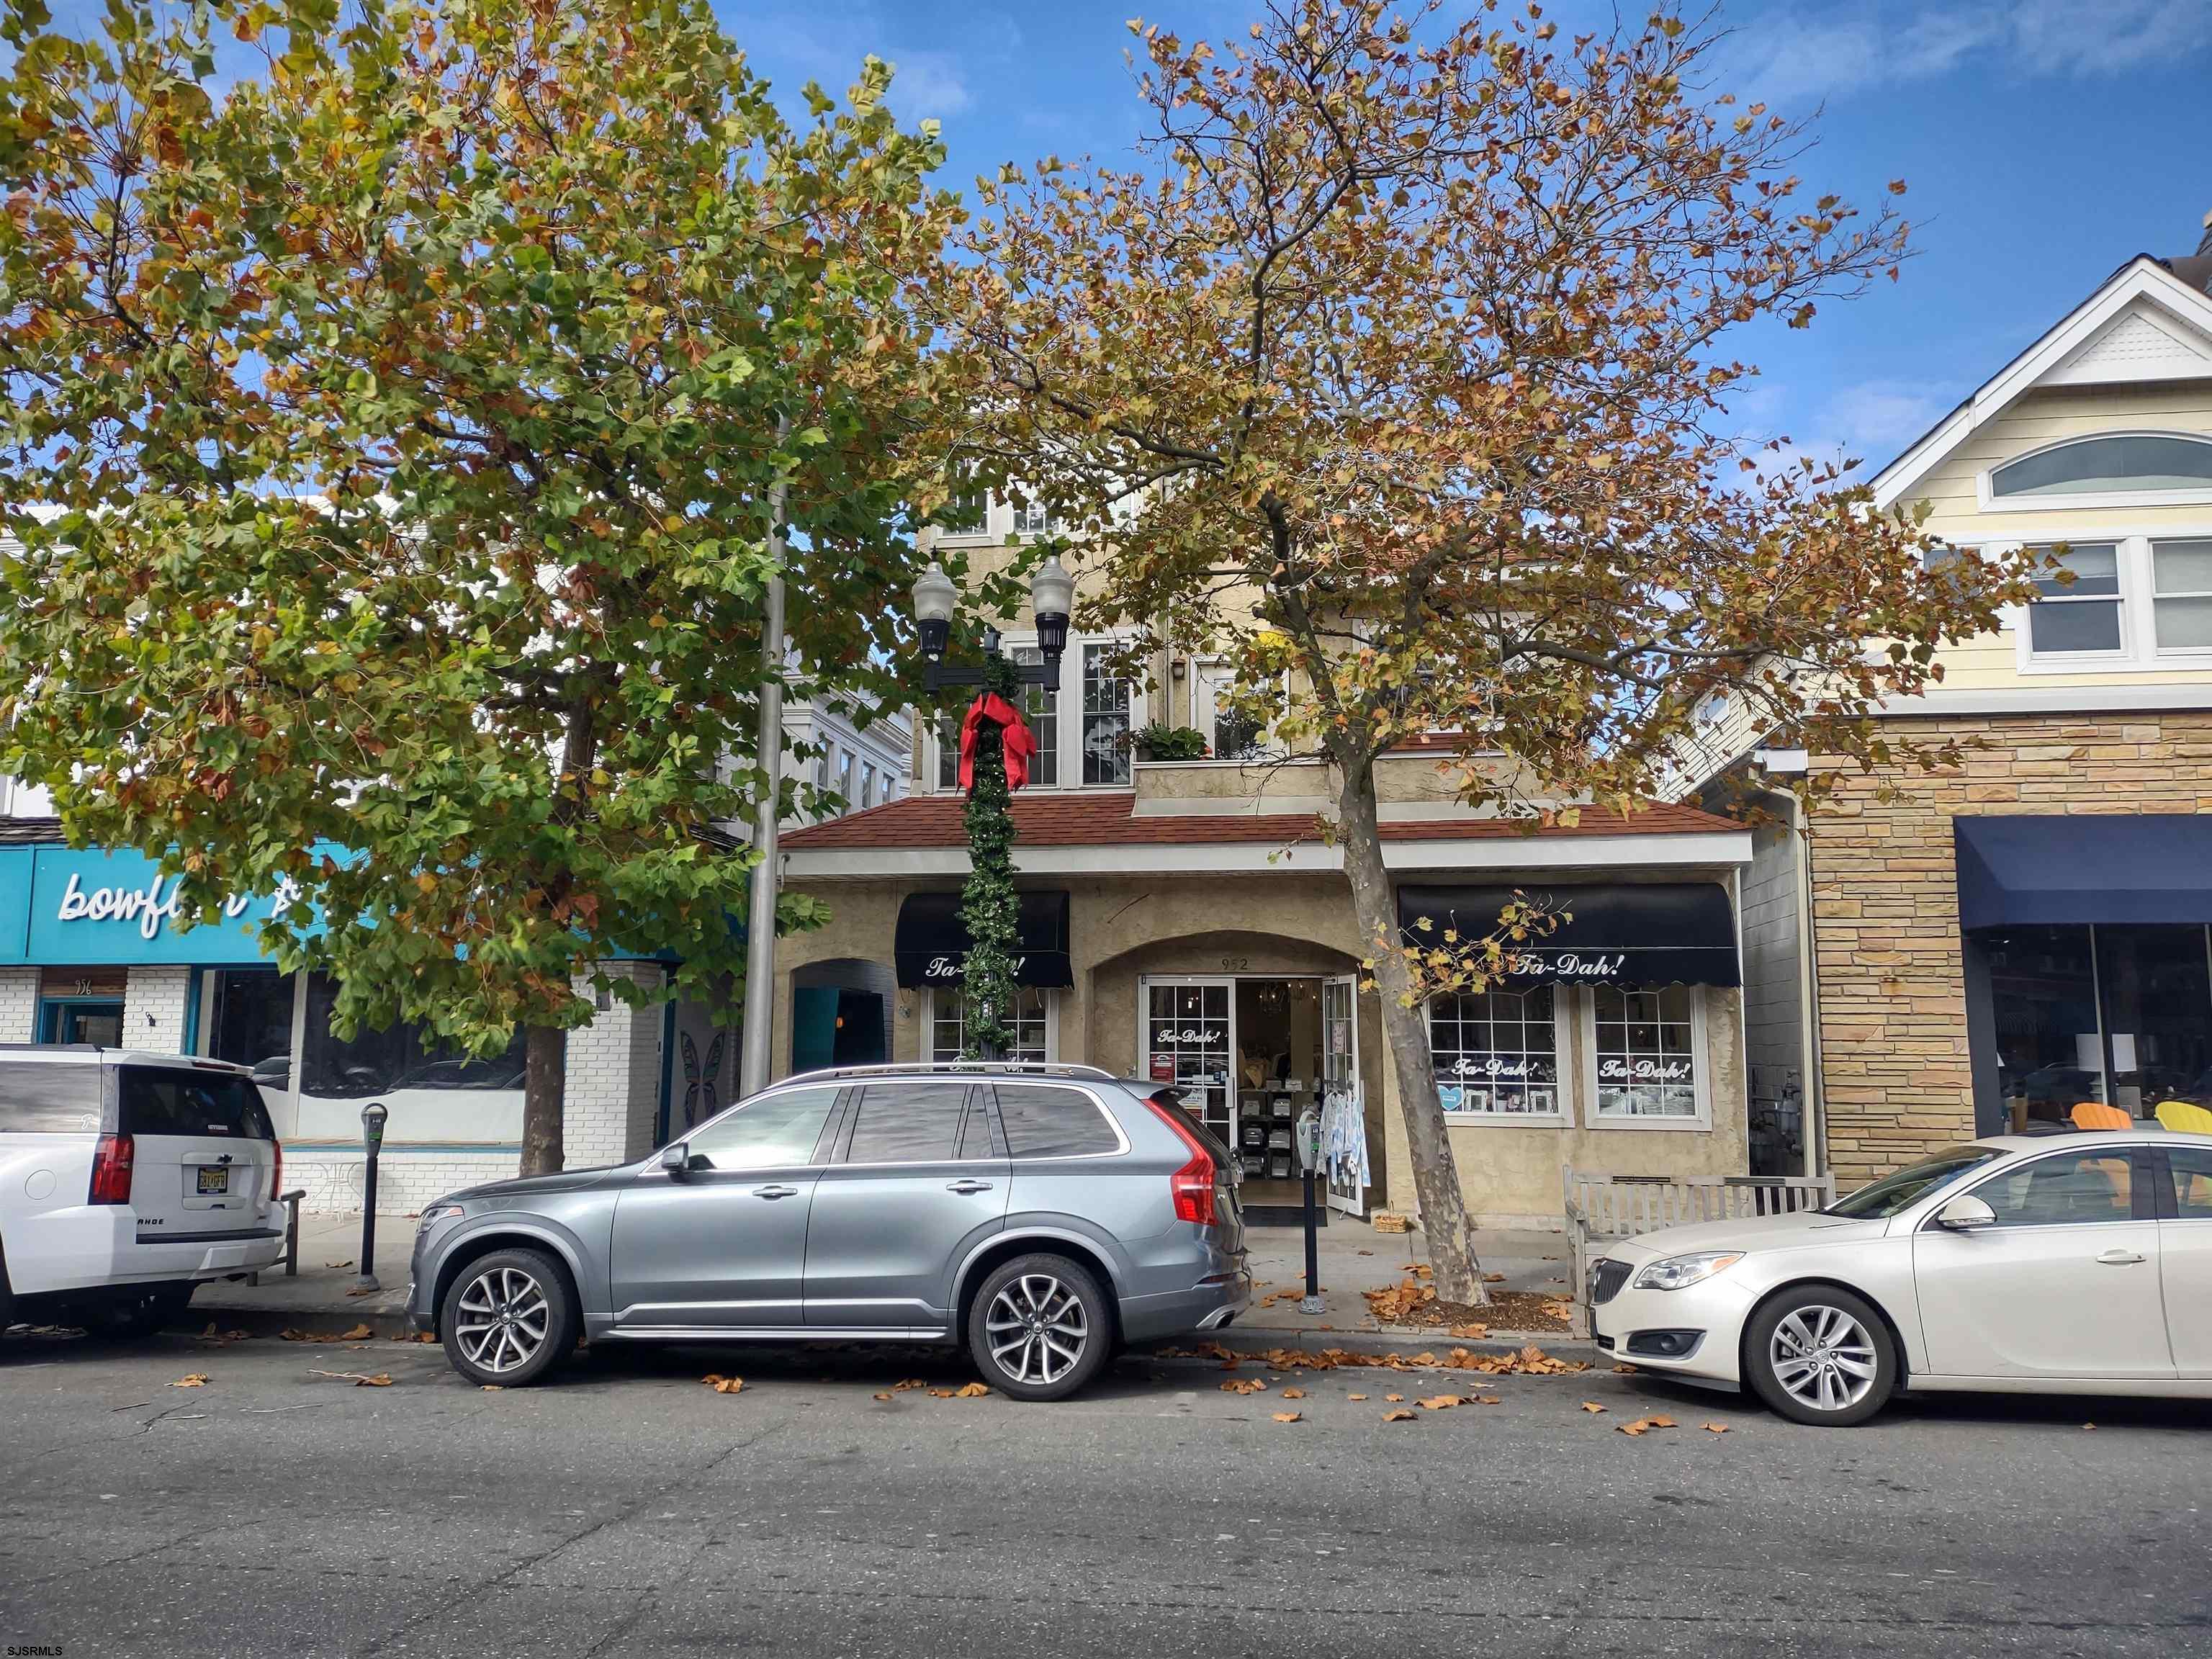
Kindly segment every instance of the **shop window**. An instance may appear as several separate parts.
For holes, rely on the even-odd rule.
[[[1451,994],[1437,998],[1428,1006],[1431,1039],[1444,1110],[1455,1114],[1502,1115],[1555,1115],[1559,1110],[1559,1044],[1555,988],[1546,986],[1522,992],[1503,990]]]
[[[259,1080],[273,1087],[289,1087],[295,976],[264,969],[216,969],[207,1045],[209,1056],[252,1068]]]
[[[2017,1132],[2035,1124],[2067,1124],[2075,1106],[2084,1102],[2106,1104],[2091,932],[2086,926],[2014,928],[1981,937],[1990,977],[2000,1093],[2007,1103],[2008,1123]]]
[[[1675,985],[1659,989],[1629,989],[1607,986],[1596,987],[1593,997],[1596,1115],[1601,1119],[1693,1120],[1700,1116],[1701,1083],[1696,1045],[1698,993],[1692,987]]]
[[[2079,544],[2063,549],[2041,550],[2045,572],[2035,583],[2041,597],[2028,606],[2029,647],[2035,654],[2118,653],[2123,646],[2118,553],[2115,544]]]
[[[1036,986],[1019,988],[1012,1024],[1015,1036],[1013,1048],[1003,1058],[1041,1062],[1052,1059],[1050,993]],[[967,1058],[964,994],[955,987],[932,987],[930,1019],[931,1060],[948,1063]]]
[[[359,1139],[360,1110],[371,1097],[385,1101],[392,1115],[386,1139],[505,1143],[519,1138],[524,1084],[526,1036],[518,1028],[504,1052],[482,1059],[462,1054],[420,1025],[399,1021],[380,1030],[360,1029],[349,1038],[340,1037],[331,1024],[337,987],[329,975],[310,975],[300,1079],[301,1112],[297,1133],[306,1139]]]
[[[2100,1096],[2132,1117],[2149,1117],[2160,1103],[2174,1099],[2201,1103],[2212,1079],[2212,966],[2204,929],[2191,926],[2100,926],[2094,929],[2099,1000],[2111,1091]]]
[[[1117,648],[1109,644],[1085,644],[1082,648],[1083,708],[1081,739],[1084,784],[1126,784],[1130,781],[1132,687],[1112,666]]]

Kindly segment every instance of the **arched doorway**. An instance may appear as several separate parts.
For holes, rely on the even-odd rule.
[[[799,965],[792,974],[790,1069],[794,1073],[834,1066],[884,1063],[890,1059],[895,977],[890,964],[857,958],[833,958]]]

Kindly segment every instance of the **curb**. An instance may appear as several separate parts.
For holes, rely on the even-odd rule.
[[[1408,1357],[1425,1351],[1440,1356],[1456,1347],[1480,1354],[1511,1355],[1533,1343],[1549,1356],[1565,1360],[1587,1362],[1594,1366],[1613,1357],[1601,1352],[1590,1340],[1556,1332],[1495,1332],[1485,1339],[1458,1340],[1435,1330],[1328,1331],[1232,1326],[1228,1328],[1176,1340],[1162,1346],[1184,1349],[1213,1343],[1237,1355],[1260,1355],[1278,1349],[1314,1353],[1334,1348],[1350,1354]]]
[[[411,1323],[404,1312],[362,1308],[301,1308],[283,1309],[193,1304],[167,1328],[171,1334],[202,1336],[210,1323],[222,1332],[242,1330],[250,1337],[278,1337],[286,1329],[320,1332],[349,1330],[358,1325],[367,1325],[374,1338],[380,1340],[412,1334]]]

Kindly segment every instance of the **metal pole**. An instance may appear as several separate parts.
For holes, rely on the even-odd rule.
[[[782,749],[781,715],[785,641],[785,608],[781,565],[787,483],[780,476],[771,488],[769,551],[772,570],[763,597],[763,684],[760,698],[756,762],[765,775],[765,789],[757,809],[754,842],[757,858],[751,881],[748,920],[746,981],[742,1037],[740,1094],[749,1097],[768,1085],[771,1064],[774,1008],[775,925]],[[788,430],[787,418],[778,418],[779,449]]]
[[[364,1174],[364,1213],[358,1276],[354,1289],[358,1291],[373,1291],[381,1288],[374,1270],[375,1225],[377,1209],[380,1146],[389,1109],[374,1100],[363,1108],[362,1115],[365,1159]]]
[[[1305,1291],[1299,1309],[1302,1313],[1315,1314],[1324,1310],[1318,1281],[1317,1218],[1315,1170],[1310,1164],[1304,1170],[1303,1198],[1305,1255]]]

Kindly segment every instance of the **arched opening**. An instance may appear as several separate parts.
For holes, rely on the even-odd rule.
[[[896,981],[890,964],[860,958],[832,958],[797,966],[792,975],[790,1069],[794,1073],[834,1066],[885,1063],[890,1058]]]

